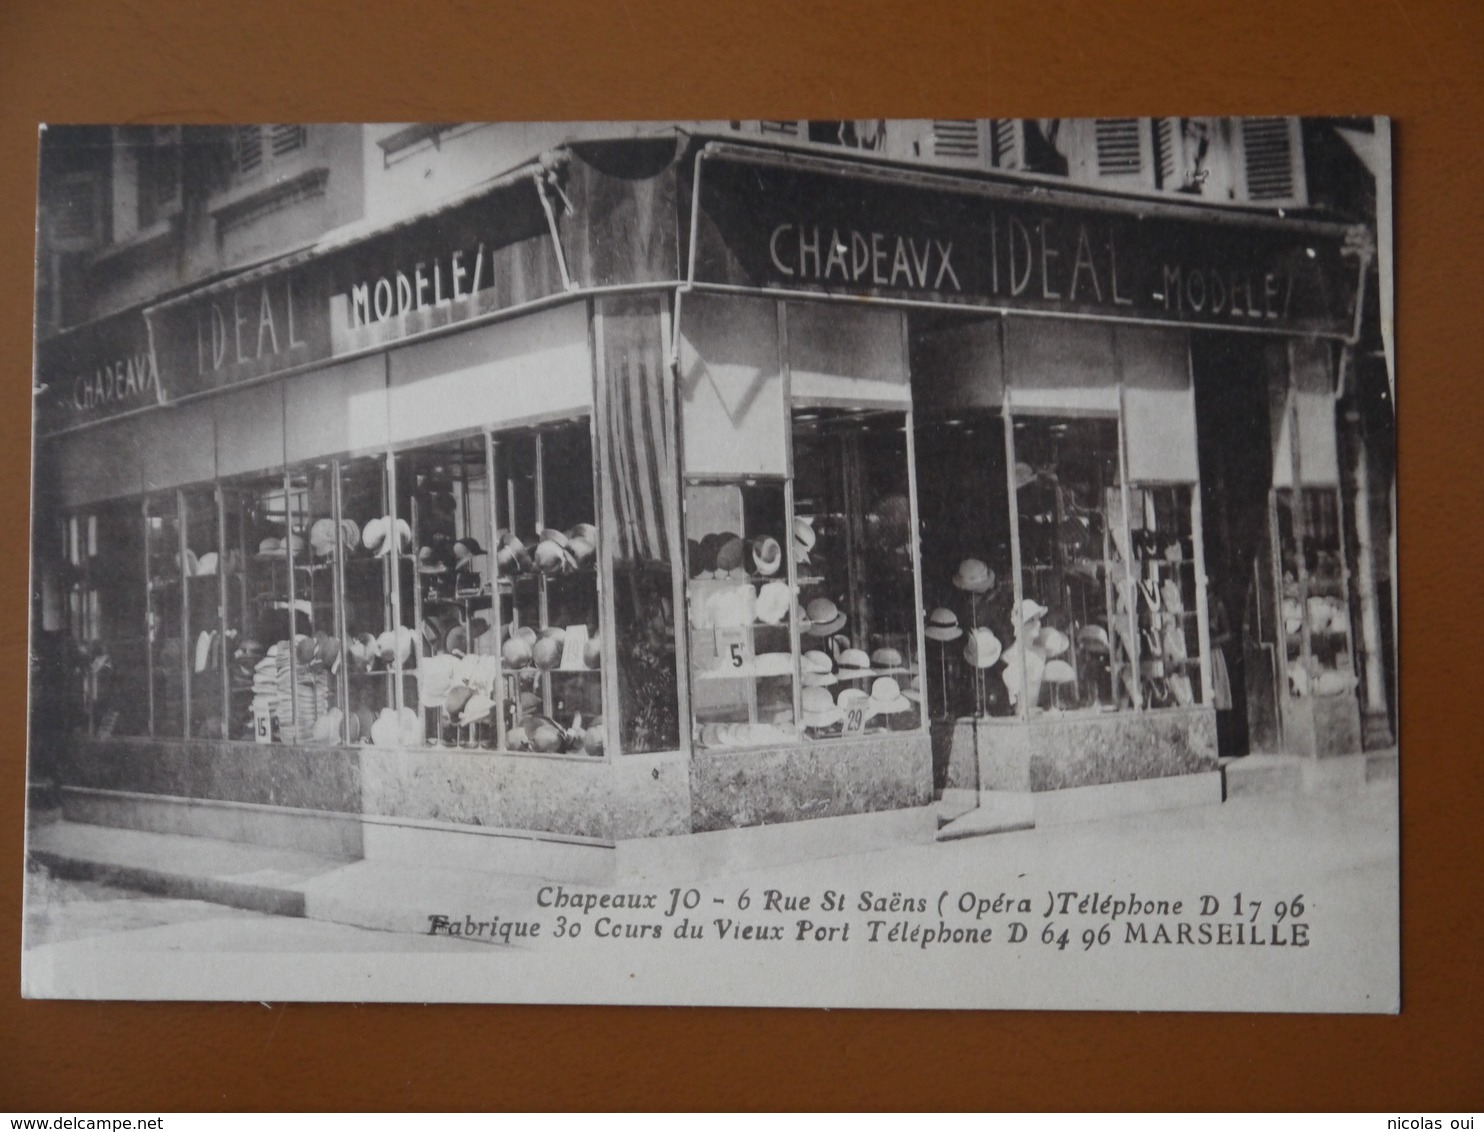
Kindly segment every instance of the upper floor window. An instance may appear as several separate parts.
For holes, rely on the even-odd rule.
[[[292,124],[238,125],[233,128],[231,142],[231,168],[234,181],[246,180],[259,175],[262,171],[288,159],[308,146],[308,126]]]
[[[149,127],[149,135],[136,149],[138,227],[143,230],[180,210],[182,189],[180,127]]]

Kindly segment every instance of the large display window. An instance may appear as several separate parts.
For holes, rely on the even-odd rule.
[[[185,667],[183,633],[183,548],[180,538],[179,501],[175,492],[162,492],[147,497],[145,502],[147,607],[149,652],[151,730],[155,736],[185,737]]]
[[[149,591],[146,570],[145,531],[139,498],[102,503],[97,508],[68,516],[61,524],[62,556],[67,572],[67,626],[74,648],[71,670],[74,675],[68,697],[73,724],[99,735],[134,736],[150,733],[150,645],[146,602]]]
[[[1352,642],[1341,534],[1339,489],[1330,487],[1305,487],[1301,489],[1281,488],[1274,490],[1274,518],[1281,583],[1280,613],[1289,696],[1296,698],[1335,696],[1354,692],[1357,682],[1351,657]]]
[[[799,406],[791,417],[792,479],[751,477],[730,481],[692,479],[685,492],[693,741],[701,749],[744,748],[918,729],[922,721],[917,588],[906,413]]]

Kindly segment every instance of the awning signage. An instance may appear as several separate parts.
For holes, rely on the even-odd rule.
[[[565,287],[551,230],[532,177],[527,176],[437,213],[352,242],[314,248],[147,309],[163,397],[172,400],[302,368],[561,293]]]
[[[144,316],[139,310],[109,316],[79,329],[38,343],[36,361],[36,405],[38,432],[46,433],[83,425],[157,404],[162,400],[159,373]]]
[[[701,154],[692,284],[952,304],[991,309],[1185,324],[1217,328],[1345,337],[1352,332],[1357,267],[1343,257],[1344,227],[1193,209],[960,179],[890,179],[830,163],[728,150]]]

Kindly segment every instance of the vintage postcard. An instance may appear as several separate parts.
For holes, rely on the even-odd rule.
[[[61,998],[374,1000],[882,1007],[1390,1012],[1399,1009],[1396,505],[1389,122],[1371,118],[1177,118],[67,126],[43,129],[39,168],[25,994]]]

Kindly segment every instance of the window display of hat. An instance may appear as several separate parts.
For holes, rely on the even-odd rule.
[[[937,607],[928,614],[924,633],[927,638],[941,642],[947,642],[955,640],[962,636],[963,632],[956,614],[946,607]]]
[[[957,588],[975,594],[983,594],[993,587],[995,580],[995,575],[983,561],[975,558],[966,558],[960,564],[952,580],[952,584]]]

